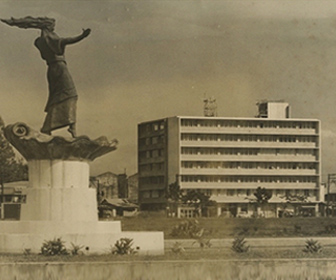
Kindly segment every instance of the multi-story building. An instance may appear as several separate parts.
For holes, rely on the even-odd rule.
[[[259,109],[259,114],[254,118],[192,117],[176,116],[142,123],[138,124],[138,162],[139,184],[139,201],[141,209],[163,209],[168,205],[165,194],[169,184],[177,180],[182,190],[198,189],[211,197],[210,199],[217,202],[217,214],[228,216],[250,216],[256,213],[257,205],[253,203],[255,190],[259,187],[267,189],[272,195],[263,214],[270,216],[279,216],[288,211],[304,212],[313,215],[318,212],[319,203],[324,200],[323,188],[321,188],[321,156],[320,121],[315,119],[290,119],[290,112],[288,104],[283,102],[262,102],[257,104]],[[178,215],[191,215],[180,208]]]

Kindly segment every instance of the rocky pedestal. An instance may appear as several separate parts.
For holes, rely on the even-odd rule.
[[[92,253],[107,253],[118,239],[125,237],[132,238],[140,254],[163,254],[163,232],[121,232],[120,221],[98,221],[96,190],[89,188],[89,162],[100,156],[115,150],[117,144],[117,140],[109,141],[104,137],[92,140],[85,136],[74,138],[66,138],[41,134],[22,123],[18,123],[5,127],[5,135],[9,142],[28,160],[29,176],[29,186],[26,191],[26,203],[21,206],[21,221],[0,221],[0,252],[22,253],[24,249],[29,249],[33,252],[39,252],[43,241],[61,237],[69,247],[70,243],[77,245],[83,245]]]

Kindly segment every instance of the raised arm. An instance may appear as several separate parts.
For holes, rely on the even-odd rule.
[[[78,42],[82,40],[88,36],[90,35],[91,29],[83,29],[83,31],[81,35],[74,37],[62,38],[61,44],[62,46],[62,48],[69,44],[73,44]]]

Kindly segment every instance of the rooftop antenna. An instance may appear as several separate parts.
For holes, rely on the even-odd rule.
[[[213,96],[208,98],[207,99],[206,94],[204,94],[203,103],[204,101],[204,116],[207,117],[216,117],[217,115],[217,105],[216,100]]]

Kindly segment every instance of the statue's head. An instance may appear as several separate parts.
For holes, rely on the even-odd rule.
[[[54,31],[55,27],[55,23],[56,23],[55,19],[51,18],[42,18],[41,25],[41,29],[47,29],[49,31]]]

